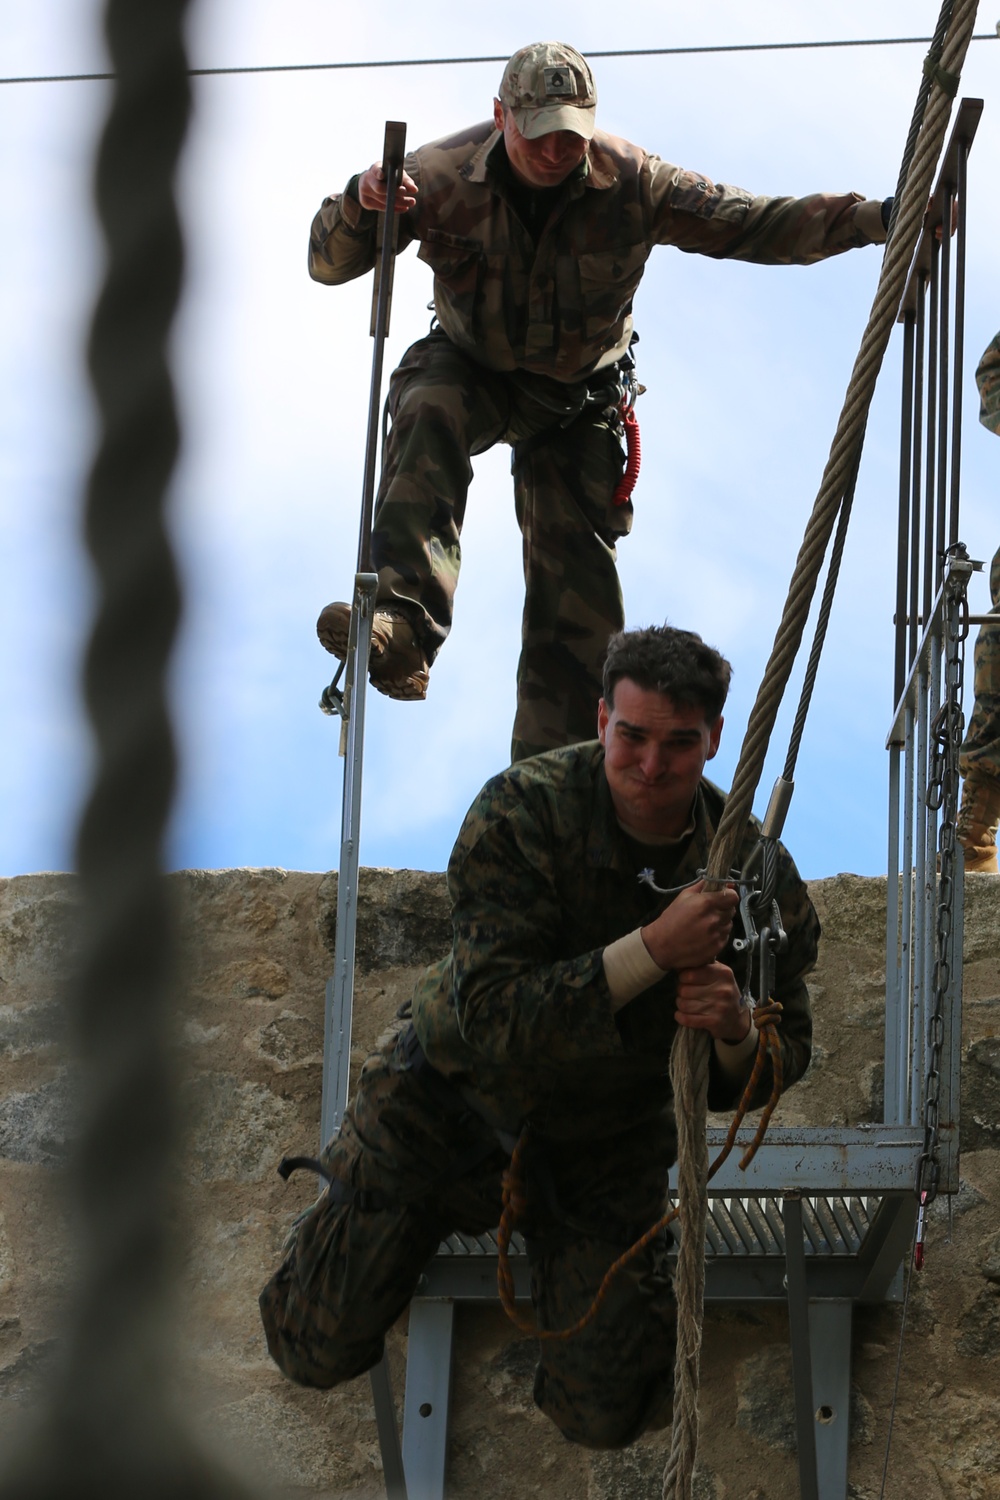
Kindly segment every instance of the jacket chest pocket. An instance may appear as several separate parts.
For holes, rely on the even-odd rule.
[[[418,258],[430,266],[435,280],[435,300],[441,295],[451,310],[472,333],[475,303],[482,281],[484,261],[480,242],[432,230],[418,251]]]
[[[646,245],[638,244],[578,255],[576,260],[584,330],[588,338],[598,338],[618,325],[631,309],[632,299],[641,279],[648,254]]]

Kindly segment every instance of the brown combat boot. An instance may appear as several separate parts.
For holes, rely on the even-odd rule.
[[[373,614],[371,648],[369,660],[369,679],[377,690],[395,700],[425,700],[429,676],[428,664],[411,623],[402,611],[390,606],[377,606]],[[317,635],[325,649],[343,661],[347,656],[351,610],[348,603],[336,602],[323,608],[317,623]]]
[[[996,837],[1000,815],[1000,781],[974,764],[964,780],[961,807],[956,826],[957,836],[965,851],[965,869],[967,873],[998,873],[998,863]]]

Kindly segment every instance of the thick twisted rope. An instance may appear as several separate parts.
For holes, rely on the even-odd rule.
[[[797,560],[776,638],[748,725],[732,787],[708,859],[708,877],[723,882],[741,844],[781,699],[797,654],[829,540],[851,478],[875,386],[917,244],[960,73],[975,24],[978,0],[946,0],[943,15],[952,10],[939,59],[931,54],[926,72],[931,88],[896,213],[873,304],[820,487]],[[698,1395],[704,1290],[704,1252],[707,1215],[706,1132],[710,1040],[705,1033],[682,1027],[677,1034],[671,1057],[671,1078],[676,1102],[681,1242],[677,1271],[678,1330],[672,1439],[663,1482],[663,1500],[689,1500],[698,1440]]]
[[[77,1203],[75,1256],[79,1272],[75,1314],[42,1429],[20,1456],[3,1492],[22,1500],[70,1500],[93,1496],[198,1497],[223,1493],[168,1417],[168,1238],[174,1111],[167,1027],[172,939],[160,851],[175,780],[175,757],[166,701],[165,672],[179,616],[180,590],[163,516],[165,492],[178,450],[178,424],[165,351],[180,292],[183,247],[172,183],[191,108],[182,29],[186,0],[108,0],[104,27],[116,80],[97,160],[95,194],[107,251],[106,276],[93,319],[87,355],[102,431],[86,494],[84,526],[100,596],[85,665],[85,695],[97,749],[97,766],[77,841],[85,948],[69,998],[86,1092],[70,1181]]]

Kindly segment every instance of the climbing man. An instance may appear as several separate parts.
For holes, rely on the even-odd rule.
[[[957,824],[957,836],[965,851],[966,872],[998,873],[996,837],[1000,818],[1000,614],[997,622],[980,627],[974,654],[974,682],[975,704],[960,756],[960,769],[964,779],[961,806]],[[1000,436],[1000,332],[986,350],[975,373],[981,400],[980,423]],[[990,581],[993,610],[1000,613],[1000,550],[992,558]]]
[[[372,560],[379,577],[370,666],[372,684],[392,698],[421,699],[426,695],[429,669],[449,631],[460,560],[460,540],[473,456],[502,441],[511,445],[516,514],[523,537],[525,594],[512,759],[590,737],[606,641],[625,623],[614,546],[632,527],[632,505],[619,490],[624,463],[618,435],[634,392],[632,302],[654,245],[767,264],[811,264],[852,248],[885,241],[890,205],[851,194],[767,199],[673,166],[628,141],[595,129],[596,89],[589,65],[573,47],[547,41],[522,48],[507,62],[490,119],[408,154],[393,206],[398,216],[398,249],[419,240],[419,255],[433,270],[435,318],[429,334],[408,349],[392,379],[388,401],[392,420],[374,515]],[[323,202],[310,233],[309,270],[317,281],[341,285],[374,266],[377,211],[386,208],[385,176],[377,162]],[[323,609],[316,627],[323,646],[343,659],[347,649],[349,606],[338,602]]]
[[[747,1084],[756,1049],[756,1028],[742,991],[743,966],[730,941],[738,894],[733,887],[707,889],[700,877],[726,798],[702,773],[719,746],[730,664],[696,634],[664,626],[620,633],[609,643],[595,739],[524,760],[488,782],[465,818],[447,870],[453,928],[452,950],[418,980],[405,1028],[367,1061],[340,1131],[314,1164],[330,1185],[297,1224],[284,1262],[260,1295],[269,1351],[286,1376],[307,1385],[327,1388],[370,1369],[382,1356],[385,1332],[407,1306],[429,1257],[449,1233],[493,1230],[501,1214],[501,1178],[518,1138],[525,1166],[523,1216],[536,1324],[547,1331],[568,1329],[588,1310],[610,1265],[662,1216],[677,1141],[667,1061],[678,1025],[703,1029],[712,1037],[709,1109],[729,1109]],[[542,1341],[534,1386],[535,1401],[569,1439],[594,1448],[621,1447],[669,1419],[676,1330],[666,1230],[614,1277],[593,1322],[566,1340]],[[782,1004],[780,1042],[786,1086],[800,1078],[810,1058],[811,1020],[805,977],[815,961],[820,925],[789,854],[779,845],[777,897],[788,944],[778,957],[774,998]],[[753,1108],[768,1100],[772,1083],[769,1061],[754,1093]]]

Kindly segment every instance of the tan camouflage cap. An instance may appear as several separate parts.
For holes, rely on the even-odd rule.
[[[499,100],[512,111],[515,123],[522,136],[533,139],[555,130],[571,130],[588,141],[593,137],[595,126],[596,88],[591,70],[582,55],[570,46],[557,42],[543,42],[529,45],[518,50],[507,63],[499,89]]]

